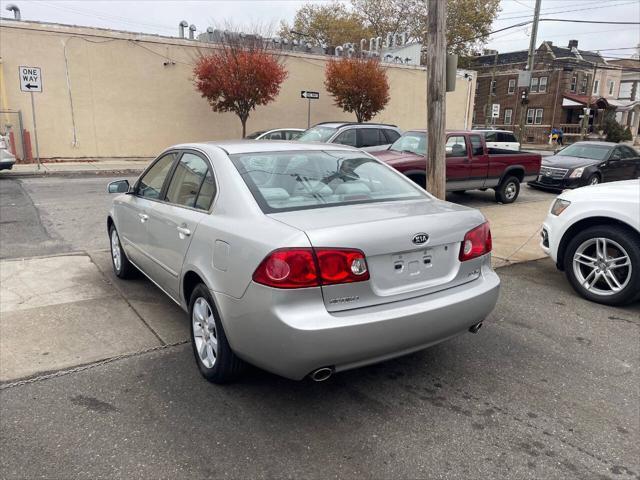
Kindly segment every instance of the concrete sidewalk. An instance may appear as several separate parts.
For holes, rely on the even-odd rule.
[[[97,175],[120,174],[137,175],[150,163],[151,159],[148,160],[111,160],[60,162],[42,163],[39,169],[37,164],[15,164],[11,170],[3,170],[0,174],[0,176],[34,176],[57,175],[61,176],[70,175],[82,175],[93,174]]]

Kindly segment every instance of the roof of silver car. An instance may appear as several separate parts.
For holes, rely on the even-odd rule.
[[[358,151],[356,148],[344,145],[313,142],[304,143],[295,141],[261,140],[236,140],[232,141],[216,141],[197,143],[193,143],[177,145],[171,148],[184,149],[188,148],[205,149],[213,146],[221,148],[228,154],[237,154],[263,152],[292,151],[318,151],[327,150]]]

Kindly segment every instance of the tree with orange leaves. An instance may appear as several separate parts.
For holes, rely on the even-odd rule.
[[[347,112],[354,112],[358,122],[366,122],[370,120],[385,107],[389,100],[389,86],[385,70],[381,66],[379,60],[372,58],[350,58],[346,57],[338,60],[333,59],[328,62],[325,72],[325,88],[333,96],[335,105]]]
[[[260,39],[248,41],[238,39],[223,42],[220,49],[210,54],[203,55],[198,59],[194,68],[195,86],[208,101],[215,112],[234,112],[239,118],[242,125],[242,137],[246,137],[246,123],[251,111],[260,105],[266,105],[271,102],[278,96],[282,82],[287,78],[287,71],[279,62],[277,57],[267,51]]]

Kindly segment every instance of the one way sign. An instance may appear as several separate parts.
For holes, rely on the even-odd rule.
[[[22,92],[42,92],[42,82],[41,71],[40,67],[34,67],[20,66],[19,69],[20,87]]]
[[[309,91],[301,91],[301,98],[314,99],[319,99],[319,92]]]

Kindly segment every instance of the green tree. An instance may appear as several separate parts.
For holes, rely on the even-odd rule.
[[[281,22],[278,34],[281,38],[292,40],[296,39],[310,42],[316,46],[332,46],[341,45],[348,42],[357,43],[363,38],[371,37],[371,32],[359,15],[348,9],[342,3],[334,2],[326,4],[305,4],[297,11],[292,26],[285,22]]]
[[[316,45],[340,45],[347,42],[358,43],[360,39],[380,36],[385,40],[388,33],[395,34],[408,32],[410,39],[423,41],[427,27],[427,15],[426,2],[422,0],[351,0],[351,9],[340,3],[320,4],[305,4],[297,12],[292,26],[282,22],[279,36],[290,39],[299,38],[289,30],[305,34]],[[468,54],[481,46],[491,30],[491,26],[499,11],[500,0],[448,0],[447,33],[448,49],[450,53]]]

